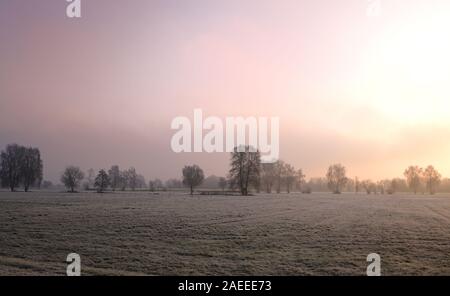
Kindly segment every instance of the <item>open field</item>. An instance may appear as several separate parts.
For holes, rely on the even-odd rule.
[[[342,275],[365,275],[366,255],[374,252],[380,254],[382,259],[382,275],[450,275],[450,195],[418,196],[402,194],[391,196],[352,194],[333,195],[324,193],[305,195],[296,194],[262,195],[249,197],[199,196],[190,197],[181,193],[153,195],[146,193],[110,193],[106,194],[86,193],[73,194],[36,192],[27,194],[0,192],[0,275],[65,275],[67,253],[75,252],[81,254],[83,275]]]

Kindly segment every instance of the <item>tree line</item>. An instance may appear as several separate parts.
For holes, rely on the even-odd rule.
[[[84,184],[84,189],[87,190],[95,189],[97,192],[101,193],[109,188],[113,191],[119,190],[124,191],[129,188],[133,191],[139,188],[145,187],[145,178],[136,172],[136,168],[132,167],[126,170],[121,170],[118,165],[114,165],[107,171],[101,168],[95,176],[94,169],[89,169],[87,180]],[[85,177],[85,175],[81,169],[75,166],[68,166],[62,174],[60,180],[65,187],[71,192],[74,192],[78,188]]]
[[[279,193],[284,192],[289,193],[293,191],[308,193],[315,191],[330,191],[336,194],[343,192],[364,192],[368,194],[392,194],[409,190],[415,193],[421,192],[436,193],[442,182],[442,175],[431,165],[425,168],[410,166],[404,172],[405,179],[398,178],[378,181],[351,179],[346,176],[346,167],[340,164],[330,165],[324,178],[311,178],[308,182],[302,169],[297,169],[292,165],[282,160],[271,163],[261,163],[261,156],[259,151],[249,146],[235,147],[231,154],[229,171],[227,177],[217,177],[216,186],[224,191],[227,189],[238,192],[242,195],[247,195],[251,192]],[[100,193],[108,190],[117,191],[133,190],[145,188],[151,191],[165,190],[169,188],[177,188],[188,187],[191,193],[205,181],[205,175],[202,169],[197,165],[189,165],[184,167],[181,172],[182,179],[170,179],[164,182],[158,179],[150,180],[147,184],[144,176],[136,172],[134,167],[122,171],[118,165],[112,165],[109,170],[102,169],[95,173],[94,169],[89,169],[86,175],[78,166],[67,166],[61,175],[60,181],[66,187],[69,192],[75,192],[82,184],[85,190],[95,190]],[[0,179],[2,187],[7,187],[13,192],[21,185],[26,192],[31,187],[42,187],[46,188],[52,186],[51,182],[43,180],[43,162],[38,148],[21,146],[16,144],[10,144],[0,153]],[[445,179],[444,184],[450,191],[450,179]]]
[[[282,192],[284,187],[285,193],[290,193],[292,189],[296,190],[303,193],[310,193],[315,189],[326,189],[332,193],[339,194],[344,191],[357,193],[364,191],[368,194],[394,194],[397,192],[410,190],[416,194],[421,190],[424,193],[435,194],[442,179],[441,175],[434,167],[430,165],[424,169],[417,166],[410,166],[404,172],[405,179],[395,178],[391,180],[383,180],[376,182],[369,180],[360,181],[357,177],[354,180],[347,177],[346,168],[341,164],[336,164],[330,165],[324,178],[312,178],[306,183],[306,177],[302,169],[297,169],[292,165],[281,160],[271,163],[261,163],[260,158],[260,152],[248,146],[246,146],[241,149],[235,148],[231,154],[230,167],[228,179],[220,178],[218,186],[224,190],[227,186],[231,189],[237,189],[243,195],[248,195],[251,188],[258,193],[262,191],[270,193],[274,190],[278,193]],[[200,185],[203,178],[194,178],[196,182],[191,182],[190,179],[185,177],[185,170],[183,170],[184,179],[191,188],[191,195],[193,191],[192,188]],[[199,166],[192,166],[191,168],[195,167],[196,175],[204,175]],[[450,179],[446,180],[450,188]],[[197,173],[200,169],[201,174]],[[186,169],[187,172],[191,171]]]

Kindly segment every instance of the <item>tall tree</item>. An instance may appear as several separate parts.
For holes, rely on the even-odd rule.
[[[182,171],[183,179],[183,184],[188,187],[190,188],[190,194],[193,195],[194,188],[201,184],[203,182],[204,178],[204,173],[202,169],[197,165],[194,165],[190,166],[185,166]]]
[[[2,186],[8,186],[12,193],[19,186],[21,179],[22,167],[24,155],[24,148],[16,144],[11,144],[6,146],[6,149],[0,153],[0,175],[2,182]]]
[[[248,146],[243,146],[239,148],[237,146],[231,154],[231,167],[229,173],[229,178],[232,184],[236,185],[240,190],[241,194],[245,196],[248,195],[250,185],[251,186],[257,186],[259,181],[261,164],[260,156],[260,152],[252,147]]]
[[[109,176],[110,184],[112,191],[115,191],[120,185],[121,179],[120,181],[121,175],[120,170],[118,165],[113,165],[108,172]]]
[[[138,184],[138,175],[134,167],[130,167],[126,172],[126,176],[128,185],[131,189],[134,192]]]
[[[84,174],[79,167],[72,166],[68,166],[63,173],[61,177],[61,181],[65,186],[67,188],[71,191],[69,192],[75,192],[75,190],[83,179],[84,178]]]
[[[328,182],[328,186],[331,191],[336,194],[340,194],[347,181],[346,172],[346,171],[345,167],[340,164],[334,164],[329,167],[326,177]]]
[[[302,169],[298,169],[296,173],[296,180],[298,189],[301,193],[303,190],[303,185],[304,185],[306,181],[305,182],[306,175],[304,174]]]
[[[361,185],[359,180],[358,177],[355,177],[354,185],[355,187],[355,193],[359,193],[360,189],[360,185]]]
[[[280,193],[281,191],[282,184],[284,180],[285,174],[285,163],[281,160],[277,160],[279,161],[275,162],[275,170],[277,187],[276,189],[277,193]]]
[[[103,193],[106,188],[110,185],[110,180],[108,175],[104,169],[100,170],[97,176],[96,176],[94,185],[97,190],[98,193]]]
[[[28,148],[23,147],[23,156],[21,166],[21,178],[24,188],[25,192],[28,192],[30,186],[35,185],[42,178],[43,164],[40,155],[39,149],[30,147]]]
[[[262,163],[261,166],[261,182],[262,184],[265,188],[266,193],[270,193],[272,192],[272,188],[275,181],[276,176],[275,165],[274,163]]]
[[[405,170],[404,175],[406,179],[407,183],[410,188],[416,195],[421,185],[421,178],[423,170],[417,166],[411,166]]]
[[[425,180],[427,189],[430,194],[432,194],[436,193],[436,189],[439,184],[440,184],[441,180],[441,175],[434,167],[430,165],[424,170],[423,175],[423,176]]]
[[[295,168],[291,165],[286,163],[284,171],[285,173],[285,180],[287,193],[290,193],[292,185],[294,182],[296,178],[296,173]]]
[[[89,190],[94,187],[95,177],[95,172],[93,168],[89,168],[87,172],[88,173],[87,177],[87,181],[85,185],[85,189],[88,190]]]

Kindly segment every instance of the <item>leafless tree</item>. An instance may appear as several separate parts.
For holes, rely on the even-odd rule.
[[[120,185],[121,180],[121,176],[120,169],[118,165],[113,165],[108,172],[110,183],[110,184],[112,191],[115,191]]]
[[[1,152],[0,159],[0,175],[2,182],[2,186],[8,186],[12,192],[19,186],[21,175],[21,166],[23,158],[23,151],[19,145],[15,144],[11,144],[6,146],[5,150]]]
[[[300,192],[303,192],[303,186],[305,183],[305,181],[306,175],[304,174],[302,169],[298,169],[296,173],[296,181],[297,187]]]
[[[282,160],[278,160],[275,164],[275,173],[276,177],[277,187],[276,189],[277,193],[280,193],[281,191],[282,184],[284,180],[285,172],[285,164]]]
[[[88,168],[86,181],[83,185],[85,190],[89,190],[94,187],[95,177],[95,172],[93,168],[90,168],[89,170]]]
[[[181,180],[172,178],[174,179],[170,179],[165,182],[165,187],[168,188],[174,188],[172,189],[178,188],[182,188],[183,186],[183,184]],[[154,185],[154,186],[157,185],[158,181],[159,180],[155,180]],[[160,183],[159,187],[162,187]],[[150,182],[149,184],[151,184]],[[153,190],[154,192],[154,189]]]
[[[67,188],[71,191],[69,192],[75,192],[75,190],[83,179],[84,178],[84,174],[79,167],[72,166],[68,166],[63,173],[61,177],[61,181],[65,186]]]
[[[357,178],[359,177],[355,177],[354,185],[355,187],[355,193],[359,193],[361,184],[360,183],[359,179]]]
[[[398,190],[398,181],[397,179],[393,179],[390,181],[390,185],[388,190],[388,194],[395,194]]]
[[[262,163],[261,166],[261,183],[265,188],[266,193],[271,193],[272,189],[276,176],[275,168],[275,164],[273,163]]]
[[[367,194],[371,194],[372,193],[376,194],[376,184],[370,180],[364,180],[360,182],[360,183],[362,187],[366,192]]]
[[[53,183],[51,181],[45,180],[42,182],[42,188],[47,189],[49,189],[53,187]]]
[[[407,181],[408,186],[409,186],[414,193],[416,195],[421,185],[421,178],[423,171],[422,169],[417,166],[410,166],[409,168],[405,170],[404,175]]]
[[[35,185],[41,178],[42,180],[43,165],[39,149],[30,147],[29,148],[21,147],[22,151],[21,173],[20,173],[25,192],[28,192],[30,186]]]
[[[441,181],[441,175],[434,167],[430,165],[423,172],[423,176],[425,180],[426,184],[426,187],[429,193],[432,194],[436,193],[436,189],[439,185]]]
[[[222,190],[223,191],[224,191],[228,184],[228,182],[226,178],[222,177],[220,177],[219,180],[218,185]]]
[[[138,174],[136,180],[136,188],[142,189],[147,187],[147,183],[144,176],[140,174]]]
[[[149,189],[150,191],[154,191],[162,189],[164,186],[163,187],[163,182],[159,179],[156,179],[149,181]]]
[[[194,189],[196,187],[202,183],[204,179],[204,174],[202,169],[197,165],[194,165],[190,166],[185,166],[182,171],[183,179],[183,184],[188,187],[190,188],[190,194],[193,195]]]
[[[6,146],[6,149],[0,153],[0,177],[2,186],[8,186],[11,191],[14,191],[21,183],[27,192],[32,185],[39,185],[43,177],[43,165],[39,149],[30,147],[26,147],[15,144],[11,144]]]
[[[336,194],[340,194],[342,189],[345,185],[347,181],[346,172],[346,171],[345,167],[340,164],[334,164],[329,167],[326,177],[327,177],[328,185],[329,189],[333,191],[332,192]]]
[[[124,185],[123,189],[124,191],[127,185],[133,192],[136,189],[138,180],[138,176],[134,167],[131,167],[122,174],[122,175],[124,182],[123,186]]]
[[[121,191],[125,191],[129,183],[128,171],[126,170],[124,171],[120,171],[119,183],[118,187],[119,187]]]
[[[110,185],[110,180],[108,175],[104,169],[100,170],[97,176],[96,176],[94,185],[98,193],[103,193],[106,188]]]
[[[296,178],[296,173],[295,168],[291,165],[286,163],[285,166],[284,171],[284,175],[286,186],[287,193],[290,193],[292,185],[295,182]]]
[[[248,146],[244,146],[239,148],[235,147],[234,151],[231,154],[231,167],[229,173],[229,178],[232,184],[236,185],[239,189],[242,195],[248,195],[250,185],[251,186],[257,186],[259,181],[261,164],[260,157],[260,152],[252,147]]]

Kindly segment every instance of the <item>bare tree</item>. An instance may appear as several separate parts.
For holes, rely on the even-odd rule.
[[[6,146],[6,149],[0,153],[0,175],[2,182],[2,186],[8,186],[12,193],[19,185],[21,178],[21,171],[23,160],[24,155],[22,147],[16,144],[11,144]]]
[[[61,181],[65,186],[67,188],[73,193],[83,179],[84,178],[84,174],[79,167],[72,166],[68,166],[63,173],[61,177]]]
[[[196,165],[191,165],[193,166],[185,166],[182,171],[183,179],[183,183],[184,185],[189,187],[190,189],[190,194],[193,195],[193,191],[195,187],[196,187],[202,183],[204,179],[204,175],[203,171],[200,167]]]
[[[83,185],[85,190],[89,190],[94,187],[95,177],[95,172],[93,168],[90,168],[89,170],[88,168],[86,181]]]
[[[363,180],[362,182],[361,180],[361,185],[364,190],[365,190],[367,194],[370,194],[371,192],[371,183],[373,183],[369,180]]]
[[[150,179],[149,184],[148,188],[149,186],[149,191],[154,192],[155,190],[155,185],[153,180],[151,180]]]
[[[42,182],[42,188],[47,189],[49,189],[53,187],[53,183],[51,181],[45,180]]]
[[[134,167],[132,167],[126,171],[126,177],[128,182],[128,186],[130,187],[132,191],[136,191],[135,190],[138,184],[138,176]]]
[[[163,182],[159,179],[156,179],[149,181],[149,187],[150,191],[153,191],[162,189],[164,186],[163,187]],[[181,183],[182,185],[182,182]]]
[[[303,186],[305,183],[305,181],[306,175],[304,174],[302,169],[298,169],[296,173],[296,179],[297,189],[301,192],[303,192]]]
[[[226,178],[222,177],[220,177],[219,180],[218,185],[222,190],[223,191],[224,191],[228,184],[228,182]]]
[[[108,175],[105,170],[101,169],[95,179],[94,186],[96,189],[98,193],[103,193],[107,188],[110,184],[110,180]]]
[[[334,164],[336,165],[331,165],[328,170],[326,177],[327,177],[328,185],[329,189],[333,191],[332,192],[336,194],[340,194],[342,189],[345,185],[347,181],[346,172],[346,171],[345,167],[340,164]]]
[[[290,193],[292,185],[295,181],[296,179],[296,173],[295,168],[291,165],[286,163],[285,166],[284,170],[284,174],[286,186],[287,193]]]
[[[147,183],[144,176],[140,174],[138,174],[136,180],[136,188],[137,188],[141,189],[146,188],[147,184]]]
[[[360,189],[360,185],[361,185],[359,180],[358,177],[355,177],[354,186],[355,184],[355,193],[359,193]]]
[[[398,180],[396,179],[392,179],[390,183],[390,186],[388,190],[388,194],[395,194],[398,190]]]
[[[110,184],[112,191],[115,191],[120,185],[121,180],[121,176],[120,169],[118,165],[113,165],[108,172],[110,183]]]
[[[121,191],[125,191],[128,185],[128,171],[120,171],[119,185],[118,185],[121,190]]]
[[[441,175],[434,167],[430,165],[423,172],[423,176],[425,180],[426,184],[426,187],[429,193],[432,194],[436,193],[436,189],[439,184],[440,184],[441,180]]]
[[[421,178],[423,170],[417,166],[410,166],[409,168],[405,170],[404,175],[407,181],[408,186],[411,188],[414,193],[416,195],[421,185]]]
[[[276,176],[275,168],[275,164],[273,163],[262,163],[261,168],[261,182],[262,184],[265,188],[266,193],[271,193],[272,189]]]
[[[183,186],[182,180],[173,178],[168,180],[165,183],[165,187],[167,188],[171,188],[173,189],[178,188],[182,188]],[[157,181],[156,179],[154,185],[156,185]],[[151,184],[152,181],[148,183]],[[162,183],[160,180],[159,183],[160,181],[162,185]],[[161,185],[158,186],[161,187]]]
[[[248,146],[243,146],[239,148],[237,146],[231,154],[231,167],[229,173],[229,178],[232,184],[236,185],[240,190],[241,194],[245,196],[248,195],[250,185],[251,186],[257,186],[259,181],[261,164],[260,157],[260,152],[252,147]]]
[[[377,190],[376,189],[376,184],[370,180],[364,180],[360,182],[360,183],[362,187],[366,192],[367,194],[371,194],[372,193],[376,194]]]
[[[282,160],[278,160],[275,164],[275,170],[277,186],[276,190],[278,194],[279,193],[281,192],[281,187],[284,180],[285,172],[285,164]]]
[[[30,147],[28,148],[22,147],[23,152],[23,156],[21,166],[21,177],[25,192],[28,192],[30,186],[34,185],[42,178],[43,164],[40,155],[39,149]]]

